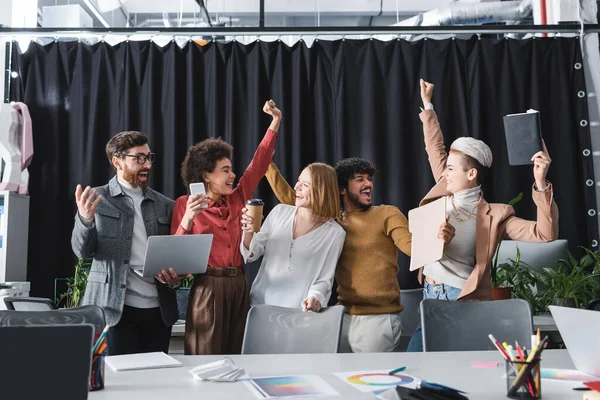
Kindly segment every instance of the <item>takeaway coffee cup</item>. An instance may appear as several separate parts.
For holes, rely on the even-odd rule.
[[[247,215],[253,218],[253,222],[251,232],[258,232],[260,231],[264,202],[260,199],[251,199],[247,201],[245,206],[247,210]]]

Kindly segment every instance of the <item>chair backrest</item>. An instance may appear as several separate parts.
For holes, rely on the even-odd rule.
[[[295,309],[264,305],[256,305],[251,308],[247,319],[242,348],[242,354],[282,354],[305,353],[336,353],[339,349],[342,325],[345,308],[341,306],[328,307],[319,312],[304,312],[300,309]]]
[[[586,307],[587,310],[591,310],[600,311],[600,298],[596,298],[596,299],[591,300]]]
[[[51,300],[46,298],[28,297],[6,297],[3,299],[6,306],[7,310],[28,311],[43,311],[57,309],[56,305]]]
[[[471,351],[496,349],[487,335],[492,334],[498,341],[512,344],[516,341],[527,346],[531,343],[531,337],[533,330],[531,308],[527,301],[520,299],[489,301],[454,301],[426,299],[421,302],[420,306],[424,351]]]
[[[405,351],[416,328],[420,320],[420,316],[419,311],[420,303],[423,299],[423,288],[416,289],[409,289],[407,290],[401,289],[401,302],[404,308],[400,315],[401,315],[401,321],[403,329],[398,350],[399,351]]]
[[[558,259],[568,259],[568,240],[557,240],[550,242],[525,242],[508,240],[504,240],[499,243],[496,253],[498,256],[498,264],[508,263],[510,259],[515,260],[518,246],[521,261],[529,265],[537,270],[548,267],[555,267]]]
[[[42,311],[22,311],[0,310],[0,327],[7,326],[44,325],[81,324],[90,324],[94,326],[95,334],[102,332],[106,325],[103,308],[93,305],[87,305],[85,306],[62,309]]]

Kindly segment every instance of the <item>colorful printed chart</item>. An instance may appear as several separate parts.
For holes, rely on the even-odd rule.
[[[599,381],[600,377],[598,377],[575,370],[563,369],[541,368],[540,374],[540,378],[544,379],[566,381],[589,382]]]
[[[403,373],[399,373],[392,375],[388,375],[388,370],[378,370],[374,371],[359,371],[338,373],[334,373],[335,376],[351,385],[358,390],[362,392],[373,392],[375,393],[387,390],[388,388],[396,386],[404,386],[412,388],[415,388],[420,381],[420,379],[414,377]]]
[[[337,391],[317,375],[302,375],[298,376],[281,376],[261,377],[253,378],[245,383],[256,396],[258,399],[279,398],[288,398],[304,396],[335,396],[340,394]]]

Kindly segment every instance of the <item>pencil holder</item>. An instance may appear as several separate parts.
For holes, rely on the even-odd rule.
[[[106,353],[101,353],[93,356],[91,369],[90,380],[90,391],[95,391],[99,390],[104,389],[104,381],[105,363],[105,359]]]
[[[538,358],[529,362],[513,361],[505,361],[506,371],[507,397],[513,399],[538,399],[542,398],[541,393],[540,364],[541,360]]]

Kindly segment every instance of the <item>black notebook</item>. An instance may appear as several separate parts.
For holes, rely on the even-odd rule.
[[[538,152],[542,150],[542,139],[539,112],[535,110],[529,110],[525,113],[511,114],[504,116],[503,120],[509,161],[509,165],[513,166],[520,165],[533,165],[531,158]]]

